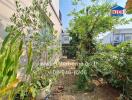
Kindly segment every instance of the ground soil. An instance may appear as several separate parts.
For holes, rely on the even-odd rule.
[[[77,77],[76,76],[73,72],[75,72],[76,68],[76,66],[77,62],[75,60],[63,58],[61,61],[61,65],[59,69],[60,70],[62,70],[69,71],[63,75],[60,75],[60,76],[56,82],[53,86],[52,89],[52,93],[50,97],[50,100],[118,100],[119,95],[120,95],[119,91],[118,91],[103,81],[103,79],[95,80],[92,81],[95,86],[95,87],[94,91],[90,92],[78,91],[76,89],[76,85],[75,85]],[[67,73],[70,72],[72,73]]]

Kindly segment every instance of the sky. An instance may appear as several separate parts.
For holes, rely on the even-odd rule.
[[[72,12],[73,8],[80,9],[82,8],[79,6],[73,6],[72,4],[72,0],[60,0],[60,8],[62,15],[62,19],[63,29],[66,30],[64,29],[68,28],[69,23],[72,18],[73,17],[67,15],[70,13],[71,10]],[[109,1],[115,2],[120,6],[125,7],[126,3],[127,0],[109,0]],[[132,23],[128,24],[130,25],[120,25],[116,27],[121,28],[123,28],[126,27],[124,28],[129,27],[127,28],[131,27],[132,27]],[[81,0],[85,2],[85,4],[90,4],[90,1],[89,3],[90,0]],[[124,15],[124,17],[128,18],[132,18],[132,14],[130,15]]]

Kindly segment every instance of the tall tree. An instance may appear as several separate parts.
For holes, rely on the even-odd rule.
[[[78,43],[79,52],[82,54],[86,55],[84,56],[90,56],[88,55],[94,54],[96,46],[95,41],[97,35],[103,32],[104,34],[104,32],[112,30],[115,26],[115,25],[128,23],[129,21],[122,17],[112,17],[111,14],[111,7],[115,5],[114,4],[110,2],[107,1],[107,0],[103,2],[104,1],[98,0],[91,0],[91,5],[89,5],[78,11],[74,9],[70,14],[70,16],[73,16],[73,18],[70,23],[70,25],[69,32],[70,32],[72,36],[77,36],[79,40]],[[77,2],[76,4],[78,4]],[[76,35],[73,35],[74,34]]]

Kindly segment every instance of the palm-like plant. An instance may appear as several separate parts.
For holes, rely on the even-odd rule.
[[[16,76],[17,76],[17,71],[19,67],[19,63],[22,52],[23,41],[20,39],[20,35],[19,31],[15,31],[18,33],[14,34],[10,34],[12,33],[8,34],[8,35],[3,42],[2,46],[0,50],[0,66],[1,64],[0,70],[1,74],[0,72],[0,97],[9,93],[10,94],[9,97],[12,95],[13,95],[12,92],[13,91],[16,86],[17,88],[17,86],[20,81]]]

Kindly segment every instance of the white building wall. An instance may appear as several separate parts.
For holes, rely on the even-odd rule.
[[[70,37],[69,33],[63,32],[61,36],[61,43],[64,44],[69,44],[71,39],[73,38],[71,37]]]
[[[132,40],[132,28],[130,29],[131,28],[127,29],[128,28],[124,29],[117,29],[113,31],[115,33],[112,33],[112,32],[108,34],[102,38],[99,39],[101,43],[105,44],[109,44],[120,43],[125,41]]]
[[[0,37],[4,38],[4,36],[6,36],[5,30],[4,32],[6,26],[9,24],[10,24],[10,18],[12,15],[16,10],[15,1],[17,0],[0,0]],[[50,18],[54,24],[54,30],[58,31],[57,32],[58,39],[60,35],[62,30],[62,26],[60,20],[58,19],[59,17],[59,0],[52,0],[52,3],[51,3],[53,7],[53,8],[49,5],[47,9],[49,13],[50,12],[51,13],[51,17]],[[32,0],[19,0],[24,7],[25,7],[31,4]],[[57,13],[57,17],[56,15]]]
[[[51,2],[59,18],[59,8],[60,8],[59,4],[59,0],[52,0],[52,2]]]
[[[103,44],[107,44],[111,43],[113,34],[111,33],[108,34],[101,39],[101,41]]]
[[[9,24],[10,24],[10,18],[15,11],[16,13],[16,9],[15,0],[0,0],[0,37],[3,38],[6,36],[5,30],[4,32],[6,26]],[[31,0],[20,0],[20,2],[21,2],[23,6],[27,6],[31,4]]]
[[[17,0],[0,0],[0,44],[2,40],[7,34],[5,31],[6,26],[10,24],[10,18],[12,15],[12,14],[16,12],[16,8],[15,1]],[[53,28],[54,26],[54,31],[58,39],[59,40],[60,40],[60,36],[62,31],[62,26],[61,22],[59,18],[59,0],[52,0],[51,4],[48,5],[47,9],[48,11],[47,16],[49,16],[49,12],[51,14],[50,18],[54,25]],[[19,0],[20,2],[23,6],[24,7],[29,6],[31,4],[32,0]],[[56,60],[56,63],[58,59],[59,61],[59,57],[60,55],[58,54],[54,54],[58,56]]]
[[[55,9],[53,5],[49,5],[47,9],[48,9],[48,14],[47,14],[48,16],[50,12],[51,15],[50,18],[54,25],[53,24],[54,30],[54,31],[58,32],[56,34],[59,39],[62,31],[62,26],[61,22],[59,18],[59,15],[55,15],[57,14],[58,13],[54,12]],[[58,1],[60,0],[56,0],[54,1]],[[59,8],[58,11],[59,13]],[[51,2],[51,4],[52,4],[52,3]],[[54,3],[54,5],[55,5],[55,4]],[[56,13],[56,14],[55,14],[55,13]]]
[[[121,34],[124,33],[122,34],[126,33],[130,33],[131,35],[132,31],[132,28],[127,28],[129,29],[118,29],[114,30],[114,33],[117,34]]]

